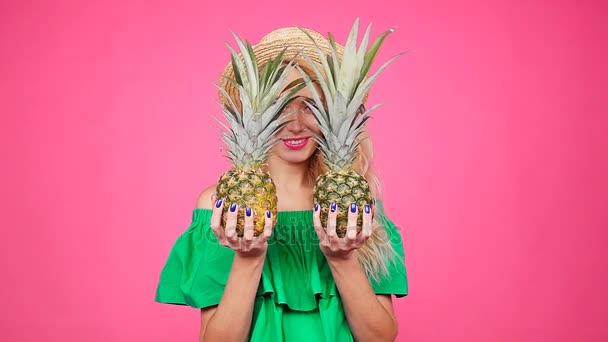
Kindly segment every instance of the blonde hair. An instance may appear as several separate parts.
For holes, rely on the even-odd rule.
[[[359,262],[367,276],[379,282],[381,277],[388,274],[388,266],[399,261],[400,257],[393,247],[392,243],[388,236],[384,227],[380,222],[377,215],[384,215],[375,208],[374,215],[372,234],[366,243],[356,251],[357,257]],[[363,139],[357,150],[357,156],[353,165],[353,170],[359,174],[364,176],[369,184],[373,198],[377,199],[381,197],[381,183],[375,172],[371,162],[373,155],[372,143],[366,131],[361,139]],[[317,150],[310,160],[309,175],[313,181],[319,176],[327,172],[328,170],[321,152]]]
[[[383,211],[379,214],[375,208],[374,215],[372,234],[366,243],[356,251],[357,257],[359,262],[367,276],[379,283],[381,277],[388,274],[388,266],[392,263],[397,263],[401,257],[394,249],[391,241],[388,236],[384,227],[377,218],[377,214],[384,215]],[[370,187],[373,198],[378,199],[381,197],[382,188],[381,183],[375,171],[372,163],[373,157],[373,147],[371,138],[365,128],[363,132],[357,139],[360,143],[356,151],[357,155],[353,164],[353,170],[359,174],[365,177]],[[321,175],[328,171],[323,155],[318,149],[310,159],[309,168],[309,174],[310,178],[313,182]],[[307,64],[300,64],[300,68],[312,79],[316,78],[314,73]]]

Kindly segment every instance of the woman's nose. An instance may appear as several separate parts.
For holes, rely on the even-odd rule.
[[[292,122],[288,123],[286,127],[289,131],[296,132],[302,131],[305,128],[303,124],[301,119],[301,115],[300,110],[289,117],[287,120]]]

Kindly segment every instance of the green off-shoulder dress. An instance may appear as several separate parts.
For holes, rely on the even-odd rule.
[[[250,335],[250,341],[288,342],[297,341],[354,341],[344,312],[340,297],[328,264],[318,245],[318,238],[313,227],[312,210],[279,212],[274,232],[268,243],[267,255],[255,300]],[[229,276],[234,255],[234,250],[220,245],[210,228],[211,209],[194,208],[190,226],[176,241],[162,270],[156,293],[156,301],[162,303],[186,305],[196,308],[203,308],[219,304]],[[388,263],[388,274],[375,281],[370,278],[370,283],[376,294],[390,294],[400,297],[408,295],[408,284],[401,237],[396,227],[383,212],[381,202],[377,201],[377,218],[385,228],[387,242],[391,242],[399,257]]]

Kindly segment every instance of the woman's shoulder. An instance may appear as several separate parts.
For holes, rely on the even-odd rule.
[[[212,209],[213,207],[213,197],[216,191],[216,188],[217,184],[214,184],[202,190],[199,194],[196,200],[195,207],[201,209]]]

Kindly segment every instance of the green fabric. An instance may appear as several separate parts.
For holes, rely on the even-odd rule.
[[[252,341],[353,341],[336,286],[325,258],[318,246],[318,238],[313,228],[312,210],[279,212],[275,229],[269,241],[267,255],[254,304],[253,319],[250,334]],[[210,227],[211,209],[194,208],[190,226],[176,241],[161,273],[155,300],[161,303],[187,305],[196,308],[203,308],[219,304],[229,275],[235,251],[219,244]],[[383,225],[387,235],[400,257],[389,263],[389,274],[376,282],[370,279],[370,283],[377,294],[392,294],[401,298],[409,292],[401,237],[395,225],[383,214],[382,205],[378,200],[378,218]]]

